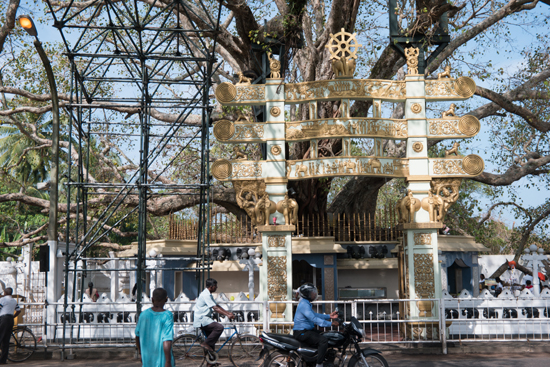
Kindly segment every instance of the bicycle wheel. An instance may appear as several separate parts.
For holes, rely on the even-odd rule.
[[[202,340],[196,336],[191,334],[184,334],[175,339],[172,346],[175,361],[186,361],[193,362],[202,361],[204,358],[204,349],[200,345]]]
[[[262,349],[262,344],[259,338],[253,335],[239,335],[232,341],[229,353],[229,358],[235,367],[254,367],[262,365],[262,361],[258,360]]]
[[[36,339],[34,335],[30,329],[26,327],[17,326],[13,331],[10,338],[9,347],[8,360],[15,362],[21,362],[27,360],[33,354],[36,349]]]
[[[365,356],[365,358],[368,365],[369,366],[365,366],[365,364],[362,358],[356,359],[356,355],[352,357],[349,362],[348,367],[388,367],[388,364],[386,360],[379,354],[371,354],[367,356]]]
[[[284,354],[279,352],[275,352],[271,354],[270,354],[268,358],[268,361],[266,361],[266,367],[296,367],[297,365],[296,360],[288,354]]]

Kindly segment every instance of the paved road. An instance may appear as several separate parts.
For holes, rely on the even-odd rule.
[[[390,367],[542,367],[550,365],[550,354],[537,354],[505,355],[501,354],[495,355],[483,355],[479,354],[471,355],[464,354],[438,355],[401,355],[395,354],[386,356]],[[22,366],[45,367],[58,366],[99,367],[140,367],[141,363],[133,359],[121,359],[111,358],[107,360],[78,360],[78,359],[62,362],[58,360],[36,361],[29,361],[16,364]],[[221,367],[227,367],[232,366],[226,359]]]

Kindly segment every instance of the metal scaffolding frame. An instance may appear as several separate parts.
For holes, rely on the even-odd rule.
[[[136,1],[111,1],[69,2],[65,9],[46,1],[64,43],[71,68],[70,101],[65,107],[70,119],[67,132],[69,161],[65,195],[67,199],[65,264],[64,271],[66,290],[71,276],[74,284],[72,295],[65,291],[64,312],[66,316],[69,299],[76,300],[77,272],[86,272],[86,260],[80,270],[76,263],[89,257],[88,250],[107,236],[116,228],[137,217],[138,247],[135,270],[137,274],[137,313],[141,312],[142,290],[146,257],[147,206],[149,199],[166,195],[199,195],[197,256],[187,258],[196,262],[197,279],[200,288],[209,272],[208,264],[210,183],[209,166],[209,133],[211,108],[209,95],[213,76],[219,66],[214,53],[220,20],[221,3],[209,3],[198,0],[191,2],[176,0],[148,4]],[[115,141],[128,149],[123,153],[130,159],[139,157],[139,163],[117,179],[115,174],[103,183],[91,178],[89,173],[93,166],[92,153],[98,135],[105,141]],[[181,154],[195,154],[200,162],[200,171],[196,176],[174,184],[159,181],[159,177],[170,170]],[[164,114],[178,115],[171,122],[158,118]],[[101,198],[101,213],[95,209],[97,198]],[[181,148],[176,153],[169,145],[179,144]],[[170,149],[174,156],[168,159],[163,155]],[[68,317],[63,317],[63,339],[65,339],[65,325]],[[82,275],[80,287],[82,297],[85,279]],[[200,122],[190,120],[191,115],[200,117]],[[68,245],[74,242],[74,250]]]

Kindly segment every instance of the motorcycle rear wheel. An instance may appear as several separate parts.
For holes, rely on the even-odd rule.
[[[286,354],[278,352],[274,352],[269,355],[268,360],[265,366],[268,367],[297,367],[296,359],[288,354]]]
[[[388,367],[388,364],[384,357],[379,354],[371,354],[367,356],[365,356],[368,366],[366,366],[363,360],[360,356],[353,356],[350,360],[348,366],[349,367]],[[358,359],[355,357],[359,357]]]

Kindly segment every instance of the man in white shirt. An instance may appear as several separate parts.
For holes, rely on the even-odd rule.
[[[194,309],[194,319],[193,326],[196,328],[201,328],[208,338],[200,345],[204,348],[210,351],[213,351],[216,343],[224,329],[223,325],[213,320],[212,317],[213,312],[216,312],[231,319],[235,317],[233,313],[225,310],[216,303],[212,295],[217,289],[217,280],[210,278],[206,280],[206,288],[202,291],[197,300]]]
[[[4,296],[0,300],[0,347],[2,351],[0,357],[0,364],[6,364],[9,350],[9,342],[14,324],[14,317],[17,317],[21,311],[19,306],[16,300],[12,298],[13,288],[6,288],[4,291]]]

